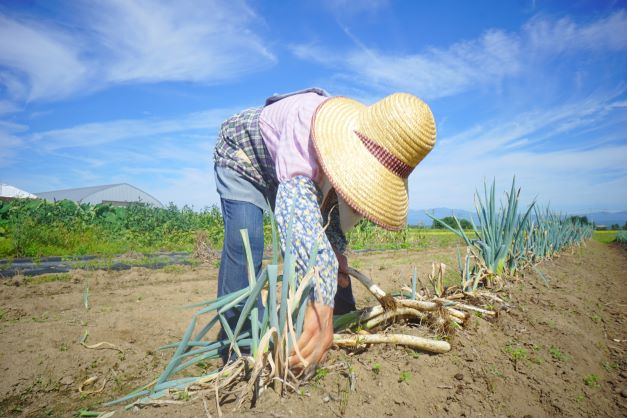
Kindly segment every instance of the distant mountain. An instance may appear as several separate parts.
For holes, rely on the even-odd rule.
[[[588,220],[593,222],[598,225],[603,225],[609,227],[614,224],[618,224],[621,228],[627,221],[627,211],[622,211],[620,212],[597,212],[586,214]]]
[[[410,209],[408,215],[408,224],[413,226],[416,225],[423,225],[427,227],[431,227],[433,220],[426,215],[428,213],[438,218],[443,218],[449,216],[455,216],[459,219],[473,220],[477,224],[479,223],[476,213],[461,209],[441,208],[434,208],[430,209],[414,210]],[[577,214],[580,216],[586,215],[588,220],[597,224],[609,227],[615,223],[622,227],[627,221],[627,211],[619,212],[596,212],[585,214]]]
[[[463,219],[470,220],[471,218],[478,224],[478,218],[475,213],[462,209],[440,208],[431,208],[433,209],[412,210],[410,209],[408,213],[408,225],[423,225],[430,228],[433,222],[427,214],[428,213],[437,218],[443,218],[449,216],[455,216],[459,219]]]

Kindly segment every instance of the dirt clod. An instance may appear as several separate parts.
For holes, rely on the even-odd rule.
[[[74,377],[70,376],[71,375],[66,375],[58,382],[61,384],[67,386],[72,385],[75,381]]]

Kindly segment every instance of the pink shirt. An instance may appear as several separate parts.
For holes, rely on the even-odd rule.
[[[265,144],[275,163],[276,174],[279,183],[299,175],[306,176],[317,182],[320,171],[315,150],[310,138],[310,133],[312,118],[317,107],[328,98],[311,92],[287,97],[263,108],[259,118],[259,127]]]

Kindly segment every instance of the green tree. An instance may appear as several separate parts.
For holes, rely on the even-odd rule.
[[[619,230],[620,228],[619,224],[612,224],[610,228],[612,230]]]
[[[573,215],[575,216],[570,216],[569,219],[574,223],[586,224],[590,224],[590,222],[587,217],[588,216],[582,215],[584,216],[579,216]]]
[[[440,219],[440,221],[445,223],[453,228],[457,228],[457,223],[454,217],[449,216]],[[465,219],[458,219],[460,224],[463,229],[472,229],[472,223]],[[432,228],[437,229],[444,229],[444,226],[438,221],[434,220],[432,224]]]

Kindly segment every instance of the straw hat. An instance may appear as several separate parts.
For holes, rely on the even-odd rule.
[[[312,138],[320,164],[337,192],[350,206],[366,218],[388,230],[400,230],[406,224],[408,208],[408,198],[407,177],[420,161],[428,154],[435,144],[436,131],[435,122],[430,108],[420,98],[404,93],[395,93],[369,106],[345,97],[334,97],[326,100],[318,107],[313,117]]]

